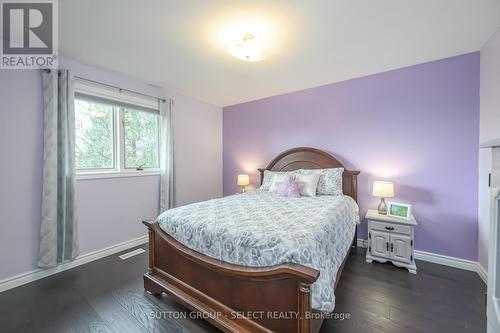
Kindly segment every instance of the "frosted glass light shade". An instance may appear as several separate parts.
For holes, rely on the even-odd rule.
[[[240,38],[232,42],[228,50],[231,55],[238,59],[250,62],[256,62],[265,59],[267,55],[267,51],[260,41],[252,34],[245,34]]]
[[[386,198],[390,198],[394,197],[394,186],[392,182],[384,181],[375,181],[373,185],[373,190],[372,195],[376,197]]]
[[[237,185],[240,186],[248,186],[249,184],[249,176],[244,174],[240,175],[238,175],[237,180]]]

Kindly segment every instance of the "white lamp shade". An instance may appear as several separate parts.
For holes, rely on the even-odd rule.
[[[248,186],[249,184],[249,176],[244,174],[240,175],[238,175],[237,180],[237,185],[240,186]]]
[[[386,198],[390,198],[394,197],[394,186],[392,182],[384,181],[375,181],[373,185],[373,193],[372,191],[373,196],[377,197]]]

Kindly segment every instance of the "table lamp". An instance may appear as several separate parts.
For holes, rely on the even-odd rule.
[[[240,174],[242,175],[238,175],[237,180],[237,185],[241,187],[241,192],[239,193],[244,193],[246,192],[245,187],[249,185],[249,176],[245,174]]]
[[[387,213],[387,206],[385,202],[385,198],[390,198],[394,197],[394,186],[392,182],[386,181],[375,181],[373,184],[373,190],[372,195],[376,197],[380,197],[381,199],[378,209],[379,214],[386,215]]]

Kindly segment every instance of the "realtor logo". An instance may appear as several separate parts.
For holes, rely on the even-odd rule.
[[[51,1],[1,1],[2,34],[2,47],[0,68],[24,69],[53,68],[57,67],[57,13],[55,0]]]

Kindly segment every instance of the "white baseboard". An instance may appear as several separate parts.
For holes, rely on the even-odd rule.
[[[425,261],[443,265],[457,268],[465,270],[477,272],[477,262],[459,258],[442,255],[423,251],[415,250],[415,259],[417,259]]]
[[[469,260],[437,254],[418,250],[415,250],[415,259],[434,263],[438,264],[457,268],[470,271],[477,272],[478,274],[485,283],[487,283],[487,272],[478,262]],[[358,239],[357,242],[358,246],[367,248],[367,240],[362,239]]]
[[[53,268],[43,269],[38,269],[5,279],[0,281],[0,292],[8,290],[43,278],[96,260],[143,244],[148,242],[148,237],[146,235],[127,241],[102,249],[81,255],[72,261],[63,263]]]
[[[477,265],[477,272],[478,274],[484,282],[486,285],[487,283],[488,277],[488,273],[484,267],[478,262]]]
[[[368,240],[358,238],[357,241],[357,245],[358,247],[367,248],[368,244],[367,245],[368,241]]]

